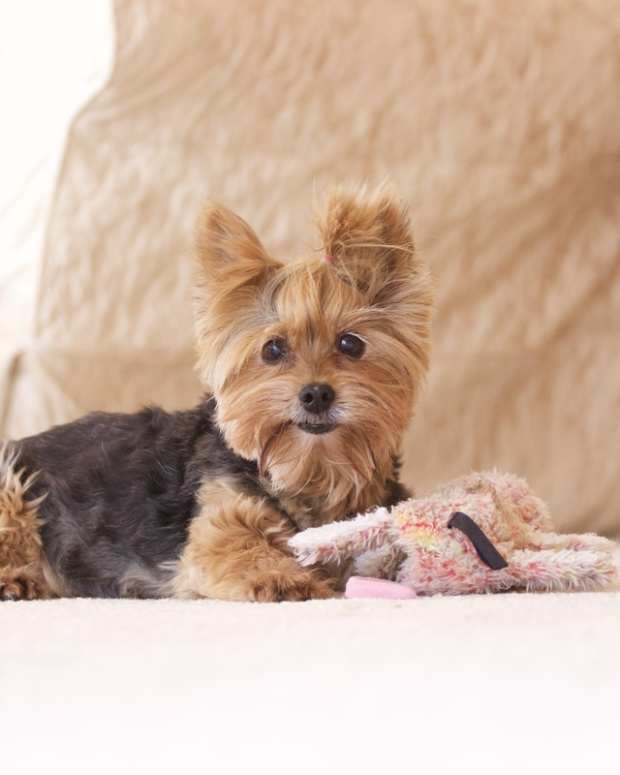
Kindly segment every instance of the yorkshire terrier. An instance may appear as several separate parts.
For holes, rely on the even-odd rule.
[[[251,228],[238,216],[217,204],[208,206],[202,218],[197,252],[196,325],[199,375],[209,392],[195,409],[170,413],[152,407],[133,414],[96,413],[21,440],[6,442],[0,455],[0,599],[66,596],[211,598],[260,601],[298,600],[331,596],[339,585],[338,572],[299,566],[288,549],[288,538],[303,528],[349,517],[379,505],[390,505],[408,495],[399,482],[399,450],[428,364],[432,294],[428,268],[415,251],[405,207],[387,188],[373,192],[332,192],[317,220],[323,250],[306,259],[282,264],[268,254]]]

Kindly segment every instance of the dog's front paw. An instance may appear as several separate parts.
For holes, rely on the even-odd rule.
[[[301,601],[311,599],[329,598],[334,596],[334,590],[328,582],[318,578],[308,571],[297,570],[293,572],[274,569],[255,573],[248,581],[249,599],[259,602]]]
[[[35,582],[30,579],[22,578],[16,578],[4,579],[0,576],[0,600],[8,601],[27,600],[32,600],[36,599],[42,595]]]

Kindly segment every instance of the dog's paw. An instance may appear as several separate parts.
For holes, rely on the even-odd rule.
[[[255,574],[248,581],[249,598],[254,601],[261,602],[301,601],[312,599],[321,599],[333,597],[335,593],[329,582],[317,578],[310,572],[297,570],[290,572],[273,569]]]
[[[4,579],[0,576],[0,601],[33,600],[40,596],[35,582],[30,579],[22,578],[8,578]]]

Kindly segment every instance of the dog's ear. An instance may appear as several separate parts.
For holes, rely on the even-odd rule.
[[[428,367],[430,344],[430,327],[434,296],[432,279],[426,263],[415,251],[407,210],[391,188],[384,185],[371,194],[364,189],[352,193],[338,190],[329,195],[318,223],[326,259],[340,278],[358,289],[366,305],[373,307],[373,312],[381,314],[381,325],[416,355],[414,361],[402,360],[413,364],[417,379]]]
[[[333,264],[335,270],[343,280],[355,285],[371,304],[379,304],[385,299],[396,300],[404,285],[413,280],[417,272],[425,272],[425,267],[416,255],[406,208],[389,186],[382,186],[373,193],[368,193],[364,188],[354,192],[335,190],[328,197],[322,212],[317,219],[326,260]]]
[[[197,368],[204,382],[214,390],[219,386],[232,366],[223,355],[240,362],[242,353],[230,350],[230,343],[242,333],[252,331],[264,324],[261,314],[261,291],[272,275],[282,266],[268,255],[254,232],[245,221],[228,209],[215,205],[208,205],[203,213],[199,228],[195,285],[195,325],[198,354]]]
[[[203,286],[211,298],[218,293],[227,293],[236,289],[255,287],[263,282],[272,269],[278,268],[279,264],[269,257],[255,233],[245,221],[227,208],[214,204],[208,204],[204,211],[199,225],[198,240],[198,276],[199,286]]]

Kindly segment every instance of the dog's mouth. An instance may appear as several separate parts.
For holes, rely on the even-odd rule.
[[[317,435],[320,434],[328,433],[336,427],[337,423],[333,422],[300,422],[296,425],[304,432]]]
[[[317,435],[327,433],[336,427],[337,422],[299,422],[295,423],[290,419],[277,427],[265,444],[259,454],[257,462],[260,475],[267,476],[266,462],[271,449],[273,445],[285,430],[290,426],[295,425],[305,432]]]

